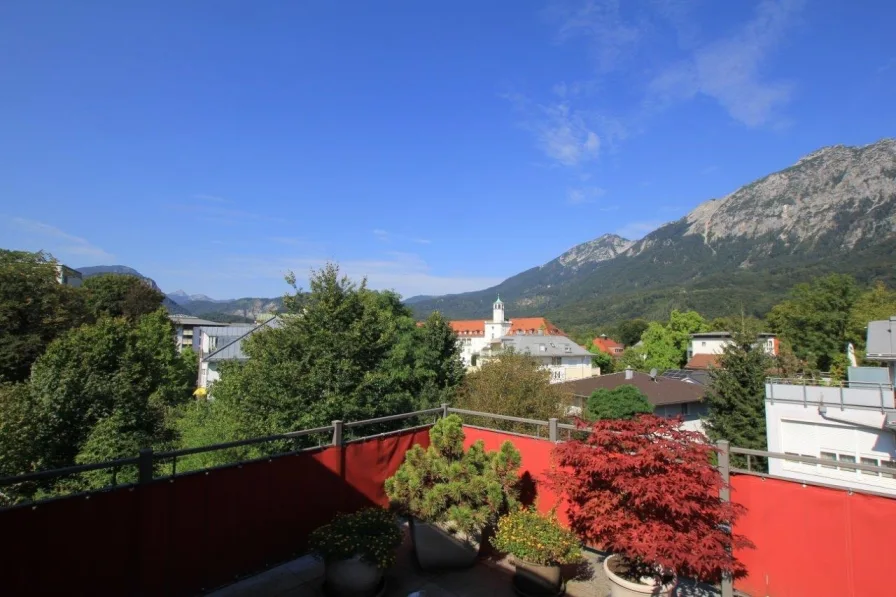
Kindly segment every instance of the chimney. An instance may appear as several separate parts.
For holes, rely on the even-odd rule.
[[[625,368],[625,380],[629,380],[633,379],[633,371],[631,367],[630,366]]]

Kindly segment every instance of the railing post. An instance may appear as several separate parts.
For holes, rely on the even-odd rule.
[[[554,443],[558,442],[559,436],[558,418],[549,418],[549,440]]]
[[[730,502],[730,443],[726,440],[720,440],[717,442],[718,454],[718,468],[723,481],[723,485],[720,491],[720,498],[722,502]],[[733,597],[733,581],[730,574],[725,573],[722,578],[721,585],[722,597]]]
[[[332,423],[333,429],[334,427],[332,444],[335,446],[342,446],[343,442],[343,433],[344,429],[343,425],[343,421],[339,420],[333,420]]]
[[[153,449],[151,448],[139,449],[138,472],[138,481],[140,485],[151,483],[153,479]]]
[[[447,403],[443,403],[441,404],[442,412],[442,418],[447,418],[449,415],[449,404]]]

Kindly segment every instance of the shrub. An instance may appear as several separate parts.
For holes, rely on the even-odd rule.
[[[585,416],[588,420],[609,419],[630,419],[641,414],[649,414],[653,412],[653,407],[648,401],[646,397],[636,386],[625,384],[612,389],[602,388],[594,391],[587,401]]]
[[[383,508],[367,508],[354,513],[340,513],[329,523],[313,531],[309,538],[310,546],[314,552],[326,561],[335,561],[348,559],[356,555],[360,556],[361,560],[384,570],[388,568],[395,562],[397,549],[402,542],[402,533],[393,514]]]
[[[553,511],[547,516],[539,513],[533,508],[521,508],[500,518],[495,536],[491,540],[494,547],[498,550],[512,555],[517,559],[540,565],[559,565],[577,563],[582,557],[580,542],[575,534],[559,524]]]
[[[452,415],[437,422],[430,431],[431,445],[425,450],[417,444],[407,452],[405,460],[394,476],[385,481],[385,489],[394,507],[403,513],[427,522],[442,524],[450,529],[470,534],[480,532],[501,514],[516,505],[519,481],[518,470],[521,460],[520,454],[509,441],[503,443],[497,452],[486,452],[482,441],[475,442],[465,453],[463,445],[464,437],[460,416]]]
[[[745,568],[732,554],[732,549],[750,547],[751,543],[742,536],[729,534],[726,529],[743,511],[742,506],[719,500],[719,493],[724,484],[720,474],[711,464],[714,448],[698,433],[678,429],[678,423],[649,414],[631,420],[602,420],[591,424],[592,432],[584,441],[573,441],[557,445],[554,452],[558,468],[550,475],[554,488],[568,500],[570,527],[588,543],[619,554],[635,579],[652,576],[658,579],[673,574],[709,581],[718,581],[724,572],[737,577],[745,574]]]

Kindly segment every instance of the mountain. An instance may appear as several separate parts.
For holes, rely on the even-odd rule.
[[[420,318],[436,308],[451,318],[486,318],[496,295],[500,294],[511,317],[540,314],[567,328],[605,324],[633,317],[665,318],[672,309],[696,309],[709,317],[743,312],[761,316],[795,284],[829,272],[850,273],[862,281],[896,281],[896,139],[886,139],[865,147],[832,146],[815,151],[789,167],[751,183],[722,198],[706,201],[680,220],[664,225],[635,243],[614,235],[605,235],[575,247],[550,262],[518,274],[490,289],[417,301],[410,305]]]
[[[224,301],[217,301],[203,294],[194,294],[190,295],[182,290],[178,290],[171,293],[167,293],[167,296],[178,303],[185,304],[194,301],[221,302],[226,302]]]
[[[270,298],[256,298],[249,297],[240,299],[220,300],[191,300],[184,305],[195,315],[218,313],[252,319],[253,321],[261,314],[281,311],[283,306],[282,297]]]

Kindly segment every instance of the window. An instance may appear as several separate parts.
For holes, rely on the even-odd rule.
[[[880,460],[880,466],[892,469],[896,469],[896,461],[890,460]],[[895,475],[892,473],[881,473],[881,477],[893,479]]]
[[[687,403],[682,403],[680,406],[681,413],[680,414],[685,416],[689,414],[689,404]]]
[[[562,364],[562,358],[560,357],[552,357],[551,360],[551,364],[554,365],[558,366]]]
[[[215,336],[209,336],[208,341],[209,349],[208,347],[209,352],[216,350],[217,344],[217,337]]]
[[[706,342],[704,341],[702,341],[701,344],[702,347],[705,347],[706,346]]]
[[[857,458],[853,455],[839,454],[837,459],[841,462],[848,463],[855,463]],[[856,469],[848,467],[840,467],[840,471],[841,470],[848,472],[855,472]]]
[[[821,459],[826,460],[837,461],[837,453],[832,452],[821,451],[820,456]],[[832,465],[824,465],[823,463],[822,468],[837,468]]]
[[[879,462],[877,459],[868,457],[861,457],[860,460],[861,464],[876,466],[879,466]],[[878,473],[870,471],[859,471],[863,474],[873,476],[878,476]]]

